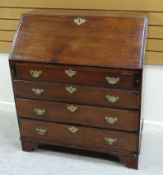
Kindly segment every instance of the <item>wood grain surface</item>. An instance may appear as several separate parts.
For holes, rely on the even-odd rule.
[[[39,120],[65,123],[74,124],[78,124],[86,126],[104,128],[121,130],[130,131],[138,131],[138,111],[121,110],[108,108],[89,106],[66,103],[49,102],[32,100],[22,99],[17,98],[16,101],[17,110],[18,116]],[[113,123],[108,123],[106,119],[106,118],[110,117],[114,119],[115,118],[117,118],[117,122]],[[42,115],[38,115],[35,110],[40,110],[38,109],[45,110],[45,113]],[[77,107],[75,108],[77,109],[73,112],[69,111],[67,107],[71,107],[73,106]]]
[[[22,81],[17,80],[13,82],[15,94],[16,97],[23,98],[41,100],[53,101],[66,102],[91,105],[96,105],[108,107],[126,108],[129,109],[137,109],[139,106],[139,92],[137,91],[130,91],[115,89],[103,88],[93,87],[83,86],[79,86],[68,84],[52,83],[38,82]],[[117,99],[118,98],[119,99],[114,102],[109,102],[106,96],[110,96]],[[38,89],[43,91],[40,95],[36,95],[33,91],[33,89],[37,90]],[[67,91],[66,88],[72,88],[76,90],[72,93],[72,94]]]
[[[81,18],[85,20],[84,24],[79,26],[74,22],[80,12],[72,11],[56,11],[54,16],[46,16],[50,13],[48,12],[44,15],[24,15],[22,19],[14,47],[11,57],[15,60],[39,62],[46,62],[66,64],[89,66],[122,68],[131,69],[141,69],[142,65],[142,59],[144,55],[144,45],[146,29],[146,20],[143,16],[117,15],[111,15],[108,13],[101,11],[96,14],[89,12],[81,12]],[[99,17],[103,15],[105,16],[103,18]]]
[[[35,121],[31,120],[23,119],[19,119],[20,125],[20,130],[22,137],[22,139],[28,138],[37,140],[41,140],[50,141],[54,143],[59,143],[65,145],[74,145],[74,147],[80,146],[81,147],[90,147],[103,149],[107,151],[108,150],[126,152],[137,152],[137,135],[133,133],[126,133],[101,129],[88,128],[70,125],[65,125],[46,122]],[[105,137],[116,139],[117,141],[112,145],[107,144],[105,140]],[[37,131],[37,128],[47,130],[47,132],[43,135],[39,135]],[[69,129],[69,128],[74,127],[78,130],[76,133],[72,133]]]

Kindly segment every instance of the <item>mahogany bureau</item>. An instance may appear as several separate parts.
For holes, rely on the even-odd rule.
[[[56,11],[34,12],[22,15],[15,38],[12,52],[10,56],[10,65],[20,133],[21,137],[22,149],[30,152],[42,144],[50,144],[63,147],[67,147],[82,150],[89,150],[115,156],[123,163],[132,168],[137,168],[140,146],[142,126],[141,111],[142,68],[145,46],[147,19],[143,15],[119,14],[111,14],[106,11],[64,10],[54,10]]]

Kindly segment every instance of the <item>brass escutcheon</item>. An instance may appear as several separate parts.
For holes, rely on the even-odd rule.
[[[67,109],[71,112],[73,113],[74,112],[78,110],[78,107],[74,105],[67,105]]]
[[[120,79],[119,77],[112,77],[106,76],[106,81],[111,85],[115,85],[119,83]]]
[[[74,23],[78,25],[79,26],[85,23],[86,21],[86,19],[82,18],[75,18],[74,21]]]
[[[41,76],[42,72],[43,71],[31,70],[30,69],[30,73],[32,77],[37,78]]]
[[[71,78],[76,75],[76,71],[75,71],[71,69],[67,69],[69,70],[65,70],[65,74],[69,77]]]
[[[74,134],[78,132],[79,129],[76,127],[71,126],[73,127],[68,127],[68,130],[72,133]]]
[[[42,109],[34,108],[34,112],[38,115],[41,116],[45,114],[46,110],[44,109]]]
[[[34,94],[39,96],[40,95],[43,93],[44,93],[44,89],[34,88],[32,88],[32,91]]]
[[[66,89],[66,91],[70,94],[72,94],[76,92],[77,90],[77,88],[72,86],[68,86],[64,88]]]
[[[40,135],[45,135],[46,134],[48,130],[43,128],[36,128],[36,132]]]
[[[117,103],[115,102],[119,101],[120,97],[118,96],[116,96],[106,95],[106,100],[107,98],[108,102],[113,103]]]
[[[118,118],[117,117],[113,117],[105,116],[105,119],[106,123],[111,124],[116,124],[118,122]]]
[[[106,143],[110,145],[114,145],[117,141],[117,139],[115,138],[105,137],[104,139]]]

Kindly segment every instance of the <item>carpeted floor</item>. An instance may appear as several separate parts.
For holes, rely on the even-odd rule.
[[[16,117],[13,113],[8,113],[0,112],[0,175],[163,175],[163,133],[145,132],[143,135],[142,146],[139,167],[139,170],[129,169],[122,165],[108,160],[90,157],[76,155],[47,150],[42,149],[38,149],[34,152],[29,152],[31,153],[21,151],[21,148],[19,138],[19,133],[17,124]]]

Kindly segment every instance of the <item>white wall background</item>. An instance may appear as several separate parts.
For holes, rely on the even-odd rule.
[[[10,76],[10,72],[9,68],[8,59],[9,55],[7,54],[0,54],[0,110],[12,110],[12,111],[14,110],[13,105],[14,107],[14,100],[12,90],[12,86]],[[7,107],[9,108],[6,108]]]
[[[145,67],[144,65],[143,86],[143,92],[142,113],[143,117],[145,120],[145,125],[148,130],[159,131],[163,132],[163,67],[161,66],[152,66],[146,65]],[[9,55],[7,54],[0,54],[0,110],[7,111],[15,112],[14,100],[13,95],[11,82],[10,75],[8,60]]]

